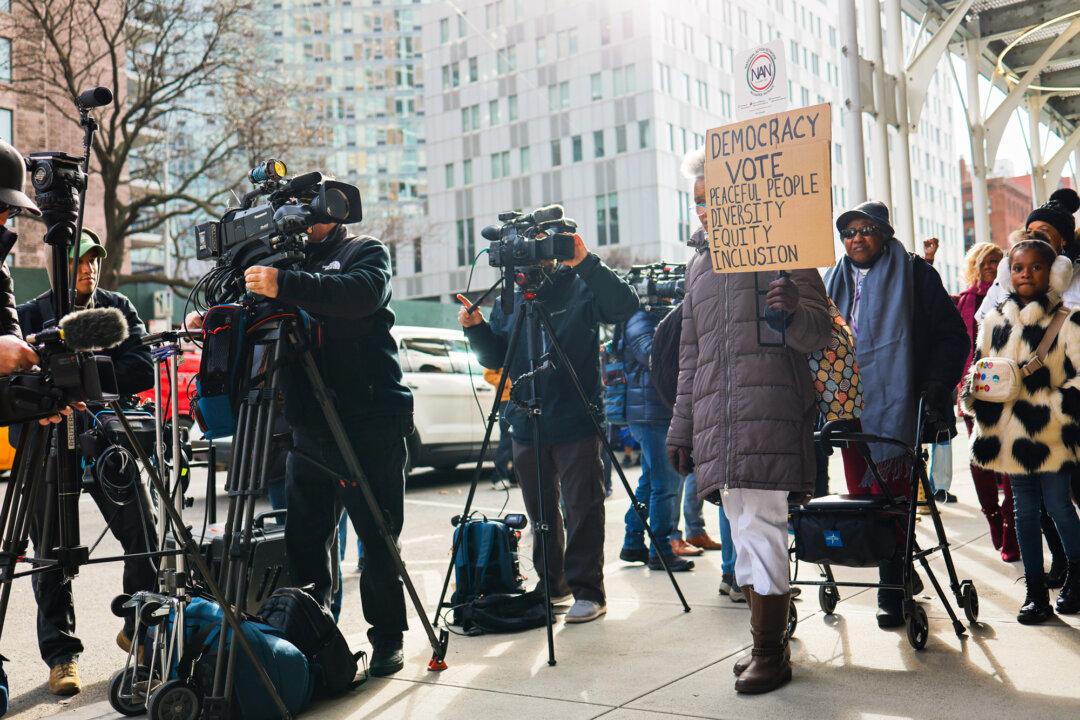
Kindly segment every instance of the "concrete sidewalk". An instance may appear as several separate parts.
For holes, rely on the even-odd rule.
[[[844,591],[836,614],[830,617],[819,610],[816,589],[807,588],[797,603],[800,621],[792,646],[794,681],[768,696],[742,697],[734,692],[731,665],[750,644],[747,608],[718,595],[721,555],[712,552],[699,559],[695,571],[676,575],[693,609],[684,614],[666,575],[617,561],[626,497],[618,488],[607,506],[607,584],[609,607],[606,618],[582,626],[556,625],[557,666],[548,667],[544,631],[451,639],[447,671],[432,674],[425,669],[431,652],[416,621],[406,639],[407,668],[390,679],[372,679],[346,698],[315,705],[301,717],[314,719],[349,718],[604,718],[633,720],[664,717],[745,718],[911,718],[1080,717],[1080,617],[1058,618],[1036,629],[1018,625],[1014,616],[1024,593],[1019,564],[1005,565],[991,545],[966,469],[966,439],[960,437],[955,459],[957,504],[942,507],[960,578],[974,579],[981,599],[981,624],[962,639],[956,637],[942,605],[925,592],[921,599],[931,619],[931,636],[924,652],[910,648],[904,630],[882,631],[876,627],[874,591]],[[461,503],[463,488],[459,484],[409,491],[404,549],[413,576],[429,610],[436,600],[447,555],[446,517]],[[118,717],[102,699],[61,712],[68,720]],[[355,608],[344,626],[354,647],[366,645],[356,602],[355,575],[345,604]],[[494,513],[502,503],[503,495],[483,488],[477,502]],[[866,570],[840,569],[838,579],[872,578]],[[520,495],[510,492],[510,509],[521,508]],[[715,511],[707,506],[710,531],[715,533]],[[940,560],[934,561],[941,582],[948,582]],[[420,527],[415,520],[426,512],[434,519]],[[929,518],[918,529],[928,542]],[[833,489],[841,484],[839,469],[834,467]],[[802,566],[804,578],[816,569]]]

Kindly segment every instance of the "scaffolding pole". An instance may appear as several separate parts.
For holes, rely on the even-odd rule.
[[[908,95],[900,0],[884,0],[888,54],[891,64],[891,72],[896,78],[896,104],[898,124],[894,158],[895,179],[894,190],[893,223],[898,238],[910,252],[916,248],[912,190],[910,137],[911,130],[908,109]]]
[[[871,145],[873,176],[873,197],[894,207],[889,156],[888,123],[886,92],[884,53],[882,43],[880,0],[864,0],[863,14],[866,51],[869,59],[873,64],[874,114],[874,123],[871,129]]]
[[[862,108],[859,71],[859,53],[857,31],[856,0],[840,0],[839,28],[841,43],[841,73],[844,98],[843,117],[845,152],[847,159],[845,165],[850,207],[866,201],[865,155],[862,126]]]
[[[1046,201],[1047,193],[1047,180],[1043,163],[1041,135],[1041,116],[1043,105],[1041,94],[1034,93],[1027,97],[1030,133],[1029,154],[1031,169],[1033,205],[1037,207],[1041,205]]]

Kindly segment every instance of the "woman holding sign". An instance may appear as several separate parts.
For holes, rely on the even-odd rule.
[[[971,344],[962,319],[935,270],[921,257],[908,252],[894,236],[886,205],[871,201],[841,214],[836,222],[846,253],[824,278],[831,297],[847,321],[854,337],[864,396],[864,407],[860,419],[863,432],[898,439],[910,446],[915,443],[916,415],[919,398],[925,398],[923,443],[956,435],[953,391],[960,381]],[[906,454],[890,446],[871,444],[870,452],[892,495],[907,495],[911,470]],[[841,450],[850,495],[879,493],[864,459],[851,448]],[[878,627],[889,628],[903,626],[902,593],[890,590],[878,590]],[[903,562],[899,557],[879,564],[880,583],[894,585],[902,584]],[[921,581],[915,576],[913,593],[921,592]]]
[[[817,410],[805,353],[822,348],[829,341],[831,324],[824,287],[817,270],[798,270],[770,282],[765,304],[785,322],[786,345],[761,346],[758,335],[758,305],[754,273],[714,273],[707,253],[699,251],[688,265],[681,328],[677,398],[668,435],[668,451],[673,465],[684,475],[696,470],[699,497],[723,504],[737,552],[735,574],[750,606],[754,647],[750,656],[735,663],[736,690],[741,693],[766,693],[779,687],[792,678],[785,633],[790,601],[787,523],[789,493],[810,496],[816,479],[813,433]],[[702,208],[705,202],[704,153],[693,173],[695,202]],[[706,234],[701,229],[693,235],[697,245],[704,248]],[[708,222],[704,213],[698,213],[704,228]]]

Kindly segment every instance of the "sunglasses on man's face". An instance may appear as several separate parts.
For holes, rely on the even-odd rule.
[[[19,207],[12,206],[0,205],[0,213],[7,212],[9,218],[13,218],[19,215],[23,208]]]
[[[875,225],[869,225],[858,228],[846,228],[839,233],[842,239],[851,239],[858,235],[865,237],[871,236],[879,231],[879,227]]]

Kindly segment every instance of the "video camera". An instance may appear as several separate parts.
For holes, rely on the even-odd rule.
[[[41,361],[41,372],[16,373],[0,378],[0,425],[12,425],[58,414],[64,408],[78,402],[105,403],[118,399],[117,385],[111,358],[92,353],[118,345],[126,339],[129,330],[123,315],[117,308],[94,308],[71,313],[62,318],[58,326],[44,330],[32,339]]]
[[[256,187],[242,198],[241,207],[229,209],[220,220],[203,223],[195,227],[196,255],[199,260],[216,259],[219,264],[242,270],[257,264],[273,266],[290,263],[302,258],[303,234],[307,228],[320,223],[357,223],[363,218],[360,191],[354,185],[324,178],[320,172],[310,172],[291,178],[286,177],[286,167],[283,162],[271,159],[260,164],[249,173],[249,179]],[[254,201],[265,194],[267,202],[254,207]]]
[[[482,229],[481,236],[491,242],[488,254],[489,266],[503,268],[536,266],[547,260],[566,260],[574,257],[574,234],[577,228],[576,221],[565,217],[562,205],[551,205],[538,208],[527,214],[520,211],[511,211],[498,214],[499,225],[491,225]]]
[[[684,289],[686,269],[685,263],[668,263],[662,262],[632,266],[625,277],[626,282],[634,288],[638,295],[639,301],[643,309],[648,310],[662,306],[673,306],[682,301],[685,293]]]

